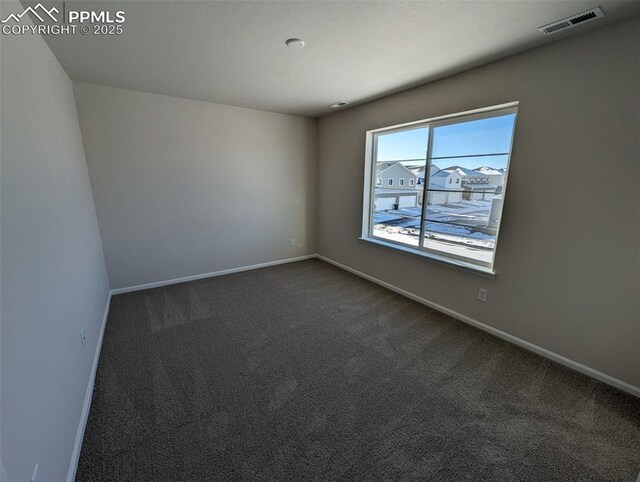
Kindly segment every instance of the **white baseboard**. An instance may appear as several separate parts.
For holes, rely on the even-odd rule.
[[[110,290],[112,295],[126,293],[153,288],[166,286],[186,282],[235,273],[288,263],[316,258],[317,254],[311,254],[302,256],[273,261],[252,265],[239,267],[223,270],[184,277],[155,282]]]
[[[86,426],[90,410],[96,375],[109,311],[111,298],[111,294],[109,294],[105,308],[101,327],[97,343],[93,362],[86,390],[84,402],[71,459],[67,477],[67,482],[75,482],[76,474]]]
[[[402,289],[321,255],[317,255],[318,258],[342,269],[373,282],[404,296],[441,312],[511,343],[568,367],[579,372],[640,398],[640,388],[589,367],[527,341],[476,320]]]

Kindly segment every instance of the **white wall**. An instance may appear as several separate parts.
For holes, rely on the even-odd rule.
[[[322,118],[319,122],[319,160],[318,232],[319,252],[327,257],[633,385],[640,386],[640,189],[640,20],[636,19],[566,40],[433,83]],[[365,131],[406,122],[510,102],[520,101],[506,200],[495,266],[497,277],[491,279],[359,241],[362,213]],[[475,300],[480,286],[490,290],[487,304]]]
[[[75,82],[74,86],[86,155],[112,288],[126,287],[315,253],[315,231],[316,120]],[[295,238],[299,246],[290,247],[290,238]]]
[[[109,289],[71,83],[40,36],[1,36],[1,181],[0,185],[1,231],[1,381],[0,447],[5,474],[13,481],[28,481],[37,462],[42,481],[66,480]],[[1,17],[24,10],[18,3],[2,1],[0,5]],[[88,340],[86,349],[82,349],[80,333],[84,327]]]

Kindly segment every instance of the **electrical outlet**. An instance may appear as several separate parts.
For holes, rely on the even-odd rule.
[[[290,242],[290,246],[293,247],[297,246],[296,245],[296,240],[295,238],[291,238]]]
[[[488,291],[485,289],[480,288],[478,292],[478,300],[482,302],[486,302],[487,301]]]
[[[81,334],[81,340],[83,349],[87,348],[86,347],[86,343],[87,339],[85,334],[84,329],[81,329],[80,336]]]

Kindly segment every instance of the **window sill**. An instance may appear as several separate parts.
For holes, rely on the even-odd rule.
[[[452,267],[460,269],[489,278],[494,278],[496,274],[494,270],[462,261],[452,259],[429,252],[375,238],[367,237],[360,237],[359,240],[375,245],[427,259]]]

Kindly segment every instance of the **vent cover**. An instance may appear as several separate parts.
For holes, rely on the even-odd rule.
[[[571,28],[579,24],[587,22],[604,16],[605,14],[603,10],[599,7],[595,7],[595,8],[567,18],[539,27],[538,30],[544,35],[550,35],[566,29]]]
[[[328,106],[328,107],[333,108],[339,108],[349,104],[349,102],[343,101],[339,101],[335,103]]]

